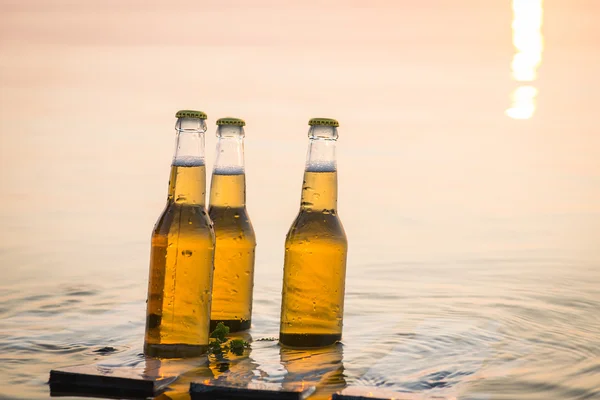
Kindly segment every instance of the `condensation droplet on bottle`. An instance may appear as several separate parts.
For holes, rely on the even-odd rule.
[[[190,250],[184,250],[180,253],[184,256],[187,257],[191,257],[192,255],[192,251]]]

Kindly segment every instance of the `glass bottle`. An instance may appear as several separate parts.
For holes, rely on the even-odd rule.
[[[222,118],[217,121],[217,134],[216,158],[211,183],[209,214],[214,224],[216,243],[211,320],[211,331],[218,322],[223,322],[233,332],[249,329],[251,324],[255,251],[256,243],[255,234],[246,207],[246,195],[244,159],[244,121],[236,118]]]
[[[204,154],[204,135],[206,131],[206,114],[198,111],[182,110],[176,113],[177,120],[176,127],[177,134],[175,154],[172,162],[167,203],[154,228],[152,235],[144,351],[146,355],[160,357],[189,357],[203,354],[208,350],[215,237],[211,221],[205,207],[206,178]]]
[[[285,346],[294,347],[319,347],[334,344],[341,339],[342,334],[347,246],[347,239],[341,222],[337,213],[337,171],[335,153],[338,122],[332,119],[322,118],[314,118],[309,121],[309,146],[302,190],[300,210],[286,237],[280,330],[280,343]]]

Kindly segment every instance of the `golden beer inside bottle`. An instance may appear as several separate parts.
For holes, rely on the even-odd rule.
[[[199,355],[206,352],[209,340],[209,320],[211,305],[211,294],[214,248],[214,235],[204,206],[205,186],[205,166],[172,166],[167,205],[156,224],[152,235],[152,239],[145,342],[145,353],[150,356],[171,357],[185,357]]]
[[[215,171],[212,178],[209,214],[213,222],[217,244],[215,254],[215,265],[212,294],[211,330],[215,327],[218,322],[224,322],[232,332],[249,329],[251,323],[253,288],[254,266],[256,239],[245,205],[245,174],[240,169],[239,173],[222,173]]]
[[[280,340],[283,345],[294,347],[316,347],[329,345],[341,340],[347,246],[346,234],[336,212],[337,204],[337,172],[333,170],[308,170],[304,174],[301,209],[286,238]]]

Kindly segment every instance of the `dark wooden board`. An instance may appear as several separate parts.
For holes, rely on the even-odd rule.
[[[99,397],[136,399],[152,397],[164,390],[167,386],[177,379],[177,376],[160,376],[147,368],[131,366],[117,367],[109,367],[98,365],[82,365],[58,369],[50,371],[50,395],[56,397],[65,396]]]
[[[190,383],[190,394],[192,400],[210,399],[219,400],[253,399],[270,400],[301,400],[305,399],[315,391],[315,386],[300,386],[296,389],[282,389],[280,385],[264,382],[251,382],[243,386],[227,386],[222,383],[215,384],[207,383]]]
[[[400,393],[376,387],[362,386],[351,386],[344,389],[339,393],[334,393],[331,400],[413,400],[417,398],[414,394],[408,393]]]

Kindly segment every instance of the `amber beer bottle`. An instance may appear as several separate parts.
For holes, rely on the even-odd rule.
[[[246,207],[246,197],[244,155],[244,121],[236,118],[222,118],[217,121],[217,135],[216,158],[211,182],[209,214],[214,224],[216,239],[215,264],[212,296],[211,330],[221,321],[230,328],[230,332],[234,332],[249,329],[251,324],[255,252],[256,242],[254,231]]]
[[[151,252],[144,351],[146,355],[160,357],[187,357],[201,355],[207,351],[209,340],[209,330],[215,237],[211,221],[205,207],[206,178],[204,154],[204,135],[206,131],[205,114],[199,111],[183,110],[176,113],[177,120],[176,127],[177,134],[175,155],[172,162],[167,203],[154,228],[151,240]]]
[[[338,122],[332,119],[322,118],[314,118],[309,121],[309,146],[302,190],[300,210],[286,237],[280,332],[279,340],[282,345],[292,347],[319,347],[333,344],[341,339],[342,330],[347,250],[347,239],[342,225],[337,213],[337,173],[335,153]]]

